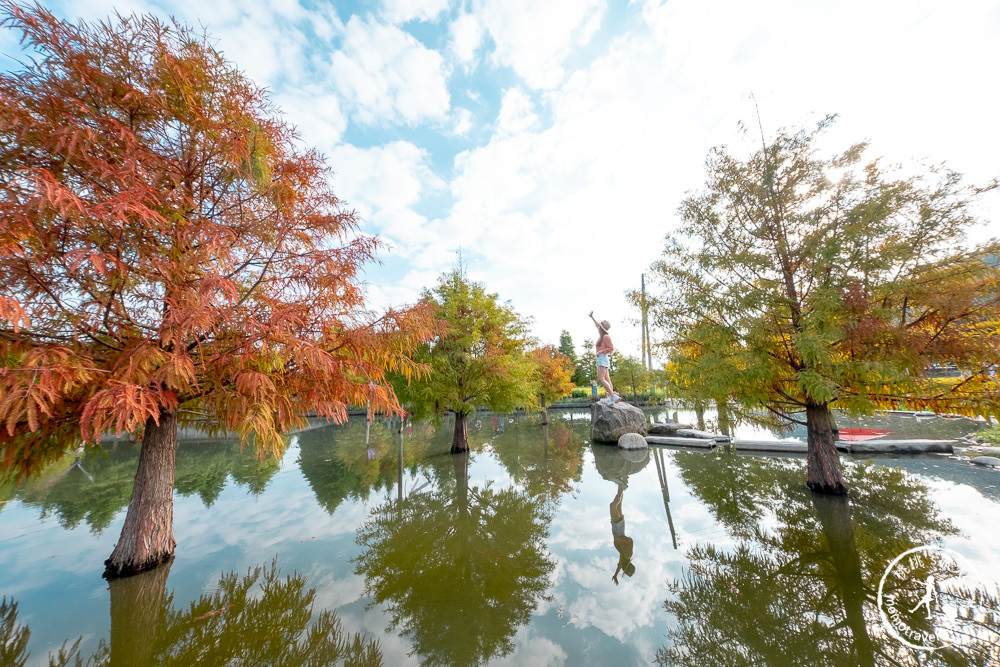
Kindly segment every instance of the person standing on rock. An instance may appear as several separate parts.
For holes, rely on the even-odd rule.
[[[597,328],[599,333],[596,346],[597,379],[607,392],[606,398],[599,401],[609,405],[619,400],[620,396],[614,391],[610,376],[610,360],[609,355],[615,350],[609,333],[610,323],[606,320],[599,322],[595,319],[592,311],[588,314]]]

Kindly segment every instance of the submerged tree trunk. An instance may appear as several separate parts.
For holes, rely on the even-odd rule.
[[[812,501],[824,535],[827,541],[833,568],[836,573],[836,586],[843,602],[846,625],[851,630],[854,650],[852,663],[861,667],[873,667],[875,663],[875,653],[864,614],[866,595],[861,564],[854,535],[850,504],[846,497],[837,497],[813,495]]]
[[[542,413],[542,425],[548,425],[547,414],[546,401],[544,396],[540,396],[540,405]]]
[[[807,459],[808,463],[807,486],[815,492],[838,495],[845,495],[848,490],[842,474],[839,456],[835,443],[832,414],[827,404],[808,404],[806,410],[808,448]]]
[[[469,475],[469,453],[467,450],[453,457],[453,463],[456,481],[456,500],[460,509],[460,513],[464,516],[468,514],[468,505],[469,487],[468,483]]]
[[[132,575],[155,568],[171,559],[174,553],[175,542],[172,533],[172,503],[177,435],[177,413],[161,413],[158,426],[151,417],[146,423],[137,472],[125,521],[118,541],[109,559],[105,561],[105,578],[111,578]]]
[[[169,562],[162,567],[131,577],[114,579],[109,583],[110,593],[111,626],[110,637],[111,665],[155,665],[154,653],[156,636],[165,611],[166,587],[170,566]]]
[[[704,404],[700,399],[695,402],[695,409],[697,421],[697,428],[700,430],[705,430],[704,409]]]
[[[453,439],[451,450],[452,454],[469,451],[467,432],[467,414],[455,412],[455,423]]]

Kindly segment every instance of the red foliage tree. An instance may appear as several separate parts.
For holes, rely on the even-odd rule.
[[[2,0],[3,26],[19,31],[32,54],[19,71],[0,74],[0,271],[4,284],[0,308],[0,469],[8,478],[32,474],[79,442],[94,447],[108,430],[142,436],[140,462],[122,534],[105,570],[108,577],[154,568],[174,555],[171,501],[177,424],[196,420],[209,430],[226,430],[254,440],[262,454],[282,449],[281,432],[303,425],[306,413],[343,421],[347,404],[369,404],[380,412],[400,409],[384,371],[414,372],[409,350],[426,336],[426,319],[420,310],[391,311],[376,320],[365,311],[358,268],[375,256],[379,240],[356,233],[356,220],[329,188],[327,165],[315,151],[302,149],[294,132],[269,103],[267,95],[213,49],[206,37],[147,16],[120,17],[102,24],[66,24],[40,7],[27,8]]]

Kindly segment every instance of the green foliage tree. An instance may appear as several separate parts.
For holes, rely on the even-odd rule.
[[[589,384],[586,375],[578,357],[577,353],[570,334],[567,330],[561,330],[558,351],[569,358],[572,364],[573,368],[571,379],[575,386],[581,386]]]
[[[649,372],[638,358],[622,355],[616,350],[612,355],[612,368],[611,377],[615,390],[623,394],[630,393],[634,396],[638,393],[644,393],[648,391],[650,386]]]
[[[488,293],[483,284],[470,281],[458,269],[442,275],[437,286],[423,294],[424,301],[430,304],[440,327],[432,341],[418,349],[413,359],[426,365],[431,370],[426,377],[396,385],[401,397],[417,418],[430,415],[437,417],[449,410],[455,413],[454,433],[451,453],[468,451],[467,416],[479,406],[502,412],[535,406],[538,389],[535,365],[526,352],[532,343],[527,322],[495,294]]]
[[[681,378],[704,387],[700,396],[738,401],[748,409],[762,405],[784,420],[804,421],[808,432],[808,486],[816,491],[841,494],[847,491],[835,445],[833,407],[857,414],[900,405],[968,414],[1000,414],[1000,390],[995,373],[1000,332],[998,271],[984,259],[1000,250],[997,240],[970,245],[965,232],[977,222],[970,206],[983,189],[962,187],[959,175],[938,166],[916,176],[891,172],[877,161],[860,166],[866,144],[855,145],[827,160],[816,156],[815,139],[833,120],[827,117],[813,132],[779,133],[775,140],[744,160],[719,148],[708,155],[706,190],[685,199],[680,208],[681,228],[668,236],[662,259],[653,265],[653,274],[663,288],[652,309],[658,327],[667,332]],[[926,369],[948,360],[964,372],[960,382],[948,383],[927,376]]]
[[[582,375],[585,382],[580,384],[590,385],[591,381],[596,381],[596,361],[595,342],[591,339],[586,339],[582,342],[585,350],[583,354],[579,356],[578,369]]]

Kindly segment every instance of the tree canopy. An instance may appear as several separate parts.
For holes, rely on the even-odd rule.
[[[826,159],[817,156],[816,139],[834,119],[826,118],[813,131],[779,132],[775,139],[744,160],[719,147],[708,155],[706,189],[685,199],[679,209],[681,227],[668,236],[662,258],[652,268],[660,289],[651,311],[670,348],[675,381],[700,387],[700,397],[734,401],[749,409],[764,406],[782,419],[800,419],[804,411],[810,435],[810,486],[838,492],[845,490],[833,446],[832,407],[857,414],[902,406],[965,414],[1000,414],[996,348],[1000,338],[1000,294],[997,265],[986,260],[1000,251],[997,240],[976,244],[967,241],[967,232],[978,223],[972,204],[984,188],[964,186],[959,175],[939,165],[913,174],[889,168],[877,160],[863,164],[864,142]],[[929,376],[927,370],[940,363],[954,364],[963,374],[959,381],[947,382]]]
[[[585,385],[589,383],[585,371],[580,362],[570,333],[566,330],[562,330],[560,334],[558,350],[570,359],[573,367],[571,381],[577,386]]]
[[[442,275],[436,287],[423,293],[424,302],[429,304],[439,325],[438,330],[432,341],[423,345],[414,356],[415,361],[425,364],[431,370],[424,378],[396,386],[415,416],[440,415],[450,409],[456,416],[452,452],[468,451],[466,416],[480,406],[499,411],[534,407],[537,394],[536,366],[526,353],[533,341],[529,334],[528,322],[507,303],[501,302],[497,294],[487,292],[484,285],[470,280],[458,269]]]
[[[574,384],[571,379],[574,369],[572,360],[553,346],[549,345],[531,350],[531,358],[537,367],[538,395],[543,410],[547,404],[570,394],[574,388]]]
[[[262,453],[283,448],[282,432],[303,424],[306,413],[343,421],[347,405],[368,403],[379,412],[400,409],[385,374],[388,369],[408,376],[416,370],[406,353],[427,334],[416,311],[390,311],[377,320],[365,310],[358,270],[379,250],[379,240],[358,233],[356,220],[331,190],[328,167],[317,151],[305,148],[259,88],[214,49],[208,36],[146,16],[121,17],[98,24],[63,22],[39,6],[27,9],[7,0],[0,3],[4,26],[18,32],[33,55],[16,70],[0,73],[0,267],[6,286],[0,309],[0,474],[30,475],[76,442],[97,443],[106,430],[144,435],[144,450],[133,503],[168,507],[178,421],[253,438]],[[173,550],[169,517],[163,516],[162,544],[154,547],[156,563]]]

